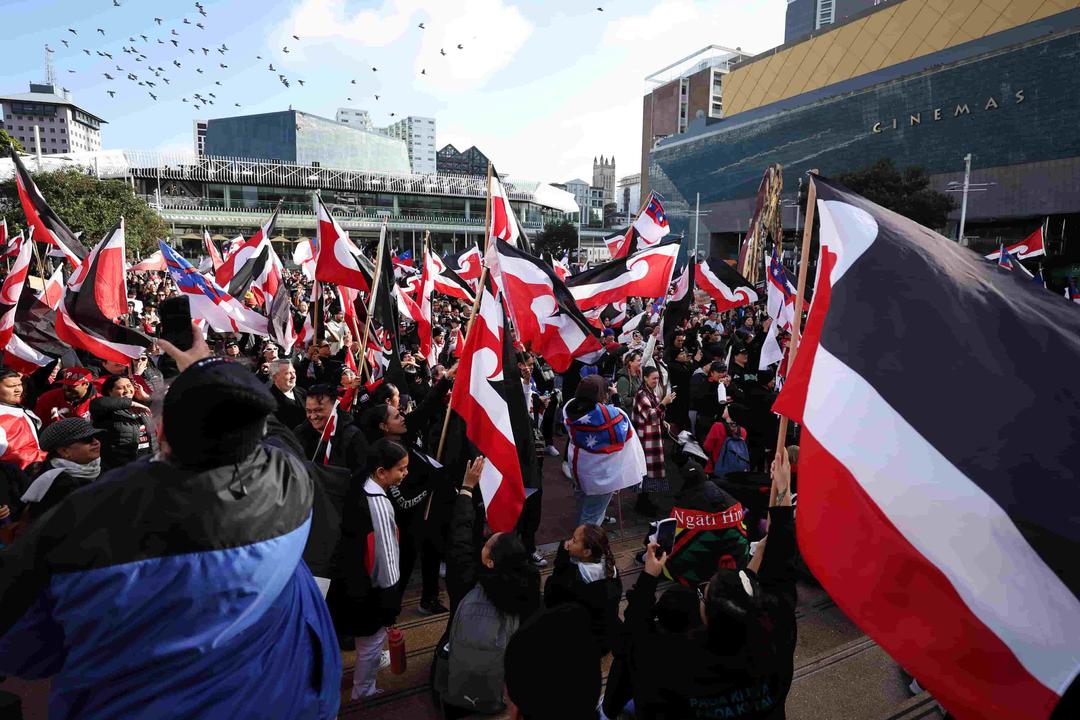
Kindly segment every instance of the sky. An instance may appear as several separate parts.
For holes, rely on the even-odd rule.
[[[103,128],[103,148],[192,150],[192,120],[293,109],[333,118],[338,107],[367,108],[378,127],[409,115],[436,117],[436,148],[452,142],[460,151],[474,144],[504,173],[521,179],[560,182],[579,177],[590,181],[594,156],[615,157],[618,177],[640,170],[641,110],[647,75],[711,43],[758,53],[782,43],[785,0],[263,0],[203,0],[204,16],[193,2],[170,0],[5,0],[6,17],[19,19],[20,33],[7,35],[0,65],[0,92],[27,92],[29,83],[44,80],[45,46],[51,47],[58,84],[72,91],[76,103],[109,122]],[[196,109],[194,93],[215,102]],[[148,57],[140,62],[123,48],[133,48]],[[147,67],[161,67],[166,83]]]

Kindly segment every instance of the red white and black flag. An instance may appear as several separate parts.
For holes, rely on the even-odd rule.
[[[511,532],[517,524],[525,499],[524,478],[535,469],[535,454],[521,378],[518,373],[512,335],[503,307],[490,281],[483,290],[478,312],[470,328],[451,395],[450,408],[464,420],[466,437],[487,460],[479,482],[490,527],[497,532]]]
[[[275,227],[281,203],[268,220],[253,236],[242,244],[223,261],[219,257],[215,269],[215,278],[218,285],[234,298],[242,298],[249,289],[262,296],[262,300],[274,297],[282,280],[282,264],[270,242],[271,235]],[[204,233],[204,240],[211,249],[213,245],[208,234]]]
[[[297,340],[297,334],[295,328],[290,294],[287,286],[283,282],[270,302],[268,310],[268,336],[283,349],[284,355],[288,356]]]
[[[693,304],[697,265],[692,262],[687,262],[682,271],[675,280],[673,292],[667,301],[661,324],[661,335],[665,348],[672,347],[673,342],[676,331],[682,328],[690,317]]]
[[[317,204],[318,208],[315,277],[318,281],[338,284],[370,293],[373,269],[371,262],[366,259],[345,232],[331,215],[322,200],[318,197]]]
[[[122,218],[117,225],[99,242],[68,280],[64,296],[57,311],[56,328],[57,336],[73,347],[80,348],[101,359],[127,364],[153,345],[153,341],[141,332],[114,322],[120,316],[126,313],[126,296],[124,280],[124,255],[125,249],[124,222]],[[123,308],[119,313],[114,306],[118,297],[123,298]]]
[[[616,259],[572,276],[567,280],[566,284],[580,308],[586,310],[602,305],[625,301],[629,297],[666,297],[680,248],[680,241],[676,239],[663,242],[624,258]]]
[[[444,261],[436,253],[431,253],[430,258],[436,272],[433,277],[433,286],[435,291],[449,297],[457,298],[471,302],[475,301],[474,289]]]
[[[482,256],[476,244],[471,244],[468,248],[458,253],[449,255],[444,258],[445,265],[452,270],[463,280],[467,283],[474,292],[478,286],[482,270]]]
[[[725,262],[719,259],[709,258],[697,264],[696,285],[710,296],[716,304],[717,311],[721,312],[757,302],[758,296],[752,284]]]
[[[966,248],[823,179],[816,178],[821,245],[815,294],[801,346],[774,409],[802,424],[799,465],[798,541],[807,563],[835,602],[957,718],[1048,718],[1080,672],[1080,525],[1077,521],[1076,438],[1080,436],[1080,384],[1066,381],[1080,365],[1080,314],[1021,275],[1002,272]]]
[[[211,265],[211,271],[216,275],[219,269],[223,264],[223,259],[220,252],[214,243],[209,232],[204,229],[203,237],[204,247],[206,249]],[[276,215],[276,210],[271,219],[271,224],[275,221]]]
[[[71,230],[50,207],[34,182],[15,149],[11,146],[10,153],[15,168],[17,191],[29,226],[35,227],[35,240],[53,245],[59,250],[72,266],[77,266],[87,255],[86,248]]]
[[[18,254],[22,238],[22,233],[13,237],[9,237],[7,219],[0,219],[0,257],[9,258],[14,257]]]
[[[0,286],[0,349],[7,348],[14,334],[17,308],[28,275],[32,252],[32,245],[30,240],[24,240],[21,233],[13,238],[16,242],[16,251],[15,258],[7,275]],[[31,238],[33,234],[33,226],[29,230]]]
[[[556,372],[565,372],[574,358],[593,359],[589,356],[601,351],[598,329],[591,324],[578,307],[570,291],[548,263],[496,238],[488,250],[488,267],[497,287],[501,290],[521,342],[543,357]]]

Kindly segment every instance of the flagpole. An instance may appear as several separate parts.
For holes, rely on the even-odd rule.
[[[816,184],[814,180],[818,172],[814,168],[811,172],[808,191],[807,208],[805,219],[800,257],[797,293],[795,304],[791,338],[788,350],[788,361],[787,365],[789,372],[793,366],[801,337],[802,314],[807,278],[807,271],[813,226],[816,207]],[[786,438],[788,420],[787,416],[781,415],[779,424],[776,451],[778,458]]]
[[[381,277],[383,258],[387,241],[386,232],[388,218],[384,217],[383,224],[380,234],[380,238],[376,256],[376,263],[373,275],[370,296],[368,300],[363,338],[360,348],[360,355],[358,360],[360,364],[359,373],[361,380],[367,367],[366,362],[366,350],[369,338],[373,311],[378,293],[378,288]]]
[[[478,310],[486,285],[486,278],[490,269],[484,263],[463,343],[467,346]],[[491,195],[492,166],[489,161],[487,171],[487,195],[485,217],[485,250],[484,255],[486,259],[487,246],[490,242],[491,228],[491,212],[492,208]],[[441,462],[450,418],[450,410],[448,407],[444,418],[436,454],[436,461]],[[430,497],[425,514],[426,520],[431,502]]]
[[[312,344],[316,343],[318,336],[319,317],[322,313],[318,310],[321,296],[319,285],[319,281],[316,276],[313,280],[312,299],[313,306],[311,309],[313,316],[313,323]],[[319,232],[319,210],[318,206],[320,197],[320,190],[315,190],[312,194],[313,213],[315,238],[318,240]],[[317,268],[318,262],[318,253],[322,250],[320,243],[314,258]]]

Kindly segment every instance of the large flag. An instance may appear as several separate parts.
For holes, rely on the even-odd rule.
[[[1080,525],[1077,521],[1076,438],[1080,436],[1080,385],[1066,381],[1080,364],[1080,315],[1021,275],[1001,272],[968,249],[825,180],[816,177],[821,246],[815,294],[802,344],[774,409],[802,424],[799,464],[798,540],[807,564],[838,605],[958,718],[1047,718],[1080,671]]]
[[[268,324],[267,331],[270,339],[280,346],[287,357],[297,340],[289,291],[286,285],[282,283],[270,302],[268,310]]]
[[[404,381],[401,363],[401,355],[399,337],[399,303],[404,293],[395,283],[389,253],[383,252],[382,269],[376,291],[375,303],[372,313],[373,335],[374,344],[369,340],[368,352],[374,362],[369,365],[369,375],[371,380],[368,384],[368,390],[372,389],[384,379],[401,386]]]
[[[330,213],[320,197],[317,201],[318,212],[317,226],[315,278],[320,281],[340,284],[366,292],[370,292],[373,268]]]
[[[619,259],[627,256],[636,244],[637,233],[632,226],[603,238],[612,259]]]
[[[591,324],[578,307],[568,288],[558,277],[551,266],[534,256],[497,238],[493,241],[488,253],[489,270],[506,303],[521,342],[543,357],[556,372],[565,372],[574,358],[582,358],[587,361],[601,350],[598,329]]]
[[[566,284],[581,309],[585,310],[602,305],[625,300],[629,297],[663,297],[667,295],[680,246],[678,239],[659,243],[659,244],[626,257],[614,260],[570,277]]]
[[[478,286],[482,270],[482,256],[476,244],[471,244],[468,248],[458,253],[450,255],[444,258],[445,265],[470,285],[474,292]]]
[[[246,332],[264,336],[269,336],[268,319],[246,307],[228,293],[217,283],[203,275],[164,241],[159,241],[160,248],[169,271],[181,292],[188,296],[191,316],[196,320],[205,320],[211,328],[219,332]]]
[[[87,255],[87,250],[78,238],[49,205],[34,182],[18,154],[12,145],[9,152],[15,167],[17,191],[28,225],[34,227],[36,241],[54,245],[73,266],[77,266]]]
[[[758,296],[750,282],[724,261],[713,258],[708,258],[697,264],[696,285],[710,296],[716,304],[717,311],[721,312],[757,302]]]
[[[273,297],[282,281],[282,265],[270,241],[280,209],[280,202],[269,220],[251,237],[225,259],[215,271],[215,279],[217,284],[233,297],[240,298],[250,289],[262,296],[263,300]]]
[[[130,267],[129,271],[135,272],[156,271],[164,271],[168,269],[160,250],[151,254],[135,265]]]
[[[83,260],[68,280],[65,293],[56,313],[56,333],[58,338],[73,347],[82,349],[101,359],[126,364],[152,346],[153,341],[143,333],[114,322],[118,317],[126,314],[126,294],[124,280],[125,239],[123,217],[118,223]],[[119,312],[114,306],[118,298],[122,298]]]
[[[6,348],[11,341],[15,328],[16,313],[21,295],[27,278],[33,249],[31,240],[24,240],[21,233],[14,238],[18,243],[18,250],[9,271],[0,288],[0,348]],[[34,229],[31,225],[29,232],[32,239]]]
[[[475,300],[473,288],[435,253],[430,253],[431,261],[436,271],[433,277],[433,287],[435,291],[447,296],[464,300],[471,303]]]
[[[1002,243],[1002,248],[985,256],[987,259],[996,260],[1000,258],[1002,253],[1002,249],[1007,250],[1014,258],[1021,259],[1045,255],[1045,246],[1042,226],[1041,226],[1023,240],[1014,244],[1006,246]]]
[[[653,246],[662,240],[670,231],[668,221],[662,205],[659,200],[654,194],[650,194],[649,198],[644,207],[635,220],[632,226],[639,236],[637,250]]]
[[[309,282],[315,280],[315,257],[316,255],[314,238],[304,238],[297,242],[293,251],[293,261],[299,268],[304,276]]]
[[[438,363],[432,336],[432,295],[435,290],[435,280],[440,271],[434,262],[433,255],[429,247],[425,244],[422,261],[422,270],[419,290],[416,302],[419,312],[414,319],[417,325],[417,330],[421,355],[425,358],[429,367],[434,367]]]
[[[521,234],[508,194],[496,171],[492,167],[489,189],[489,195],[491,206],[490,233],[492,238],[500,239],[512,245],[518,245]]]
[[[214,243],[208,231],[204,229],[203,238],[204,246],[211,263],[211,269],[215,276],[224,262],[220,252]],[[276,211],[271,220],[272,224],[276,216]]]
[[[512,338],[503,307],[490,282],[483,289],[478,312],[470,328],[451,397],[450,408],[463,419],[467,438],[487,460],[479,484],[490,527],[497,532],[511,532],[517,524],[525,498],[524,479],[535,463],[535,453],[521,380],[518,374]]]

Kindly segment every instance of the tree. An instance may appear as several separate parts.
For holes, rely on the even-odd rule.
[[[548,253],[554,255],[560,255],[563,251],[576,247],[578,243],[578,231],[574,224],[564,219],[546,224],[544,228],[533,240],[533,246],[536,253]]]
[[[953,198],[931,188],[929,175],[921,167],[910,167],[900,171],[891,160],[883,158],[869,166],[837,176],[839,183],[873,202],[908,218],[928,228],[942,229],[946,226],[948,213],[954,209],[956,204]]]
[[[5,128],[0,128],[0,148],[5,150],[9,146],[13,146],[17,152],[24,152],[24,148],[19,141],[8,133]]]
[[[89,248],[98,242],[116,223],[122,215],[125,220],[125,235],[129,257],[140,256],[156,248],[159,239],[167,237],[169,229],[165,221],[137,196],[127,183],[120,179],[102,180],[74,169],[34,174],[33,178],[45,199],[64,222],[75,232],[82,232],[81,241]],[[13,234],[26,227],[26,221],[18,196],[15,178],[0,184],[0,213],[8,220]]]

